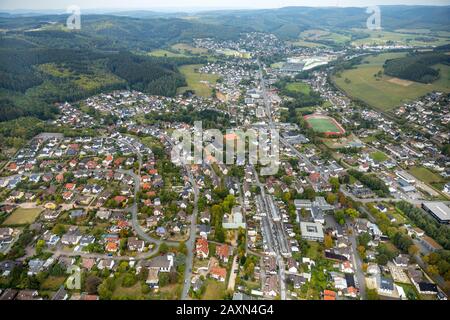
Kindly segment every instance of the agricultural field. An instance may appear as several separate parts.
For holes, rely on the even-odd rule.
[[[351,37],[347,35],[323,30],[319,30],[311,29],[313,30],[308,30],[301,33],[300,36],[300,40],[303,40],[308,42],[323,41],[332,42],[336,44],[343,44],[351,40]]]
[[[157,49],[150,52],[149,55],[156,57],[166,57],[170,58],[175,57],[186,57],[186,55],[181,53],[177,53],[166,50],[161,49]]]
[[[450,92],[450,66],[442,65],[434,66],[440,69],[441,73],[440,79],[430,84],[424,84],[410,81],[406,81],[381,74],[381,76],[376,76],[379,72],[383,73],[383,65],[386,60],[403,57],[406,53],[388,53],[365,58],[362,63],[354,69],[346,70],[340,74],[336,74],[333,78],[335,84],[353,98],[358,99],[382,111],[391,111],[396,107],[425,95],[430,92],[437,91]]]
[[[198,54],[202,55],[208,53],[208,50],[204,48],[197,48],[192,46],[188,44],[183,43],[179,43],[177,44],[173,44],[171,48],[181,53],[186,55],[193,54],[197,55]]]
[[[30,224],[34,222],[42,211],[42,209],[38,208],[29,209],[19,208],[14,211],[11,214],[4,222],[3,225],[17,225]]]
[[[315,132],[329,134],[331,135],[336,134],[341,134],[345,133],[345,130],[341,127],[338,124],[334,119],[329,117],[316,115],[313,115],[309,116],[305,116],[304,118],[308,124]]]
[[[448,35],[431,33],[427,30],[418,29],[412,30],[398,30],[394,32],[388,31],[378,31],[374,30],[372,31],[364,29],[352,29],[357,32],[368,34],[367,38],[360,39],[356,40],[351,43],[353,46],[370,45],[384,45],[393,44],[400,45],[419,46],[423,47],[428,46],[440,46],[450,43],[450,39]]]
[[[194,90],[196,95],[204,97],[210,97],[212,93],[212,90],[210,86],[214,85],[219,78],[219,75],[206,74],[202,74],[197,71],[203,65],[186,65],[179,68],[180,72],[185,76],[188,86],[186,87],[182,87],[178,89],[178,93],[182,93],[188,90]]]

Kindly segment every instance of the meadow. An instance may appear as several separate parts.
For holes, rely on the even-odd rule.
[[[437,91],[450,92],[450,66],[444,65],[436,65],[435,68],[439,68],[441,72],[440,78],[431,84],[424,84],[410,81],[406,82],[399,79],[383,75],[376,76],[380,71],[383,72],[383,65],[386,60],[403,57],[406,53],[386,53],[375,56],[370,56],[364,59],[363,62],[353,69],[346,70],[340,74],[333,75],[333,80],[337,86],[347,93],[350,97],[358,99],[382,111],[388,111],[392,110],[396,107],[425,95],[435,90]]]
[[[11,214],[3,223],[3,225],[18,225],[29,224],[33,223],[42,211],[42,209],[38,208],[29,209],[19,208],[14,211]]]
[[[180,72],[185,76],[188,86],[184,87],[178,88],[178,93],[182,93],[188,90],[194,90],[196,95],[204,97],[210,97],[212,93],[212,88],[207,84],[214,85],[219,78],[219,75],[205,74],[199,73],[198,69],[202,67],[202,65],[184,65],[179,68]]]

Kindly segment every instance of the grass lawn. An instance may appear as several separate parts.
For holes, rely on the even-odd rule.
[[[403,288],[408,299],[409,300],[420,300],[420,297],[417,292],[415,288],[412,284],[396,283],[398,285]]]
[[[294,82],[286,85],[286,89],[289,91],[297,93],[309,94],[311,90],[310,86],[308,84],[301,82]]]
[[[428,184],[439,183],[444,182],[444,178],[437,174],[424,167],[412,167],[409,171],[411,174],[420,180]]]
[[[42,211],[43,210],[39,208],[27,209],[19,208],[12,212],[12,214],[4,221],[3,225],[16,225],[29,224],[33,223]]]
[[[383,71],[383,65],[386,60],[403,57],[405,53],[398,53],[387,53],[374,56],[366,57],[363,62],[354,69],[346,70],[340,74],[334,75],[333,80],[336,85],[352,97],[363,101],[369,105],[374,107],[382,111],[389,111],[402,104],[418,98],[426,94],[435,90],[437,91],[450,92],[450,66],[439,65],[434,67],[440,69],[442,77],[431,84],[424,84],[410,81],[406,82],[387,76],[383,75],[379,78],[374,76],[380,71]]]
[[[222,300],[225,293],[226,288],[225,287],[225,283],[216,281],[212,279],[207,279],[206,282],[206,289],[202,299],[205,300]]]
[[[198,69],[202,67],[202,65],[186,65],[179,68],[180,72],[185,76],[188,87],[182,87],[178,89],[178,93],[182,93],[188,90],[194,90],[196,95],[204,97],[211,97],[212,91],[209,85],[214,85],[219,78],[219,75],[205,74],[198,73]]]
[[[123,276],[120,276],[120,277],[116,279],[116,287],[113,293],[113,299],[115,298],[126,297],[129,299],[139,299],[145,295],[142,292],[142,286],[140,281],[139,281],[134,285],[130,287],[124,287],[121,285],[122,283]]]
[[[370,156],[374,161],[378,162],[382,162],[388,160],[388,158],[386,154],[380,151],[378,151],[371,153]]]
[[[307,252],[306,256],[312,259],[317,259],[319,255],[319,252],[318,252],[320,244],[318,242],[312,241],[307,241],[309,245],[309,248]]]
[[[49,277],[45,279],[41,286],[42,291],[43,290],[47,290],[56,291],[61,287],[59,286],[63,285],[66,279],[64,276],[60,277],[49,276]]]

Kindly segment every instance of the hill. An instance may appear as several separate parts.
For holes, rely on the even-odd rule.
[[[443,64],[450,65],[450,56],[442,53],[415,53],[402,58],[387,60],[383,66],[385,74],[403,79],[424,83],[431,83],[437,80],[440,75],[440,71],[437,69],[433,69],[431,66],[442,63]]]

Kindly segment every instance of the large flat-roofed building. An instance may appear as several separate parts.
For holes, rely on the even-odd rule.
[[[425,211],[429,213],[436,219],[441,223],[448,224],[450,223],[450,208],[442,202],[424,202],[423,204],[422,202],[422,207]]]
[[[305,222],[301,222],[300,224],[301,234],[303,239],[322,242],[324,239],[323,226],[319,223]]]

